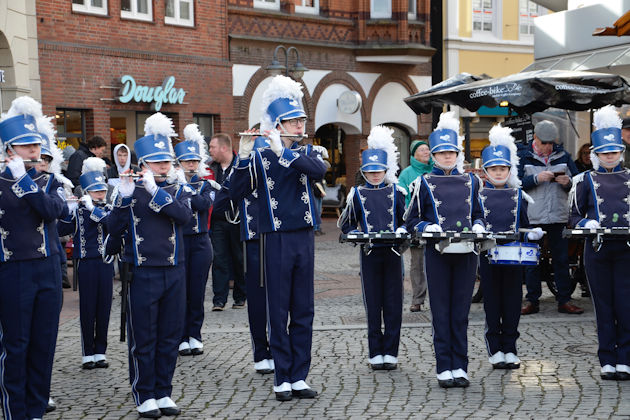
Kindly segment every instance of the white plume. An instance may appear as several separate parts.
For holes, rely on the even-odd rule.
[[[622,125],[622,121],[619,115],[614,106],[608,105],[595,111],[593,117],[593,124],[596,129],[611,128],[617,128],[621,129]]]
[[[32,98],[28,96],[21,96],[13,100],[10,108],[7,113],[3,115],[3,120],[14,117],[20,115],[30,115],[35,118],[39,118],[43,115],[42,106],[39,102]]]
[[[388,127],[381,125],[377,125],[372,128],[367,139],[368,148],[373,149],[381,149],[386,151],[387,155],[387,169],[385,177],[385,181],[388,183],[396,183],[397,181],[396,173],[398,172],[398,167],[399,153],[395,145],[393,136],[394,130]]]
[[[464,161],[463,144],[464,136],[460,135],[460,124],[459,119],[455,117],[455,113],[452,111],[441,113],[436,129],[449,129],[455,131],[457,134],[457,146],[460,151],[458,154],[456,162],[456,167],[459,173],[462,174],[464,173]]]
[[[201,157],[201,160],[198,167],[197,172],[200,177],[206,176],[207,172],[207,167],[206,163],[209,159],[208,148],[203,135],[200,131],[197,124],[191,123],[186,126],[183,131],[185,140],[195,141],[198,144]]]
[[[172,143],[170,140],[171,137],[175,137],[178,135],[174,130],[172,119],[159,112],[157,112],[146,119],[144,127],[145,136],[152,135],[156,136],[161,135],[166,137],[169,139],[168,144],[170,153],[173,154],[173,148]]]
[[[510,187],[517,188],[521,186],[521,182],[518,177],[518,172],[519,158],[517,154],[517,149],[514,137],[511,135],[512,129],[508,127],[504,127],[499,124],[497,124],[491,128],[489,132],[489,137],[490,145],[495,146],[501,145],[507,147],[510,152],[510,159],[511,165],[509,177],[507,183]]]
[[[100,158],[96,157],[89,157],[83,161],[82,174],[93,171],[104,172],[106,168],[106,164],[104,160]]]
[[[261,106],[262,114],[260,125],[260,131],[263,132],[275,128],[267,112],[268,106],[274,101],[280,98],[288,98],[297,100],[302,103],[303,92],[302,91],[302,85],[298,82],[288,77],[282,75],[278,75],[274,77],[264,93]]]
[[[47,117],[42,115],[36,119],[37,131],[42,134],[46,139],[44,140],[47,144],[52,156],[52,160],[49,166],[48,172],[54,174],[59,181],[68,186],[73,187],[71,181],[61,174],[61,165],[64,160],[61,150],[58,148],[56,140],[56,130],[52,121],[54,117]]]

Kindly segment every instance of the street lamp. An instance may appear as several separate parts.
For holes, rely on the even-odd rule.
[[[290,75],[295,79],[301,79],[306,71],[308,70],[300,61],[298,49],[292,46],[287,49],[284,45],[280,45],[275,48],[271,64],[266,67],[266,70],[273,76],[283,74],[288,77]],[[295,64],[289,69],[289,56],[292,51],[295,52],[296,60]],[[278,51],[280,50],[284,51],[285,59],[285,63],[283,66],[278,60]]]

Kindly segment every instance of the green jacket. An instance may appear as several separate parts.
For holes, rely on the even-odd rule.
[[[403,169],[399,176],[398,185],[402,186],[407,192],[406,199],[405,197],[407,207],[411,199],[411,193],[413,193],[409,191],[409,185],[418,177],[424,174],[432,171],[433,167],[433,162],[431,158],[428,164],[425,164],[418,161],[413,157],[410,157],[410,164],[407,168]]]

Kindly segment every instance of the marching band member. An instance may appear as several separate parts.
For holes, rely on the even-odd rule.
[[[8,419],[42,418],[48,404],[51,376],[61,305],[61,275],[56,221],[68,215],[63,187],[51,177],[40,177],[32,162],[40,158],[42,136],[38,131],[36,119],[42,117],[41,105],[30,97],[21,97],[14,100],[10,109],[0,122],[0,135],[6,166],[0,177],[0,323],[2,330],[0,337],[0,352],[2,360],[0,367],[0,387],[4,417]]]
[[[193,189],[177,182],[169,174],[172,168],[173,154],[170,137],[176,136],[170,119],[160,113],[155,113],[145,121],[145,136],[137,140],[134,145],[142,170],[142,179],[136,182],[128,176],[122,180],[107,225],[112,236],[119,237],[125,229],[130,231],[134,256],[133,279],[129,287],[127,319],[130,368],[130,381],[134,399],[141,417],[156,418],[162,415],[176,415],[181,412],[171,398],[172,382],[185,316],[186,285],[183,234],[183,227],[190,221],[192,214],[189,204]]]
[[[314,239],[313,226],[318,222],[309,181],[322,179],[326,169],[320,154],[312,149],[312,145],[301,146],[291,137],[280,138],[280,133],[300,136],[305,131],[306,115],[301,105],[302,93],[300,84],[284,76],[275,76],[263,96],[263,119],[260,132],[268,133],[270,147],[254,150],[254,136],[243,136],[240,143],[239,158],[233,176],[231,187],[237,196],[245,196],[253,190],[257,191],[260,206],[258,228],[263,237],[263,248],[271,351],[275,365],[274,391],[278,401],[289,401],[294,396],[300,398],[314,398],[317,394],[305,381],[310,367],[314,308]]]
[[[213,255],[211,242],[208,233],[208,214],[214,200],[215,190],[209,181],[201,178],[206,175],[207,169],[205,162],[208,158],[205,148],[204,139],[198,128],[197,124],[189,124],[184,129],[185,141],[178,143],[174,148],[177,160],[181,168],[178,173],[183,175],[180,181],[187,184],[194,189],[194,194],[191,198],[191,206],[193,217],[184,228],[184,249],[186,257],[186,315],[182,339],[179,348],[179,355],[198,355],[203,353],[203,345],[201,333],[204,317],[204,303],[206,286]]]
[[[223,185],[224,189],[228,191],[232,200],[236,202],[240,201],[240,237],[244,244],[245,278],[248,301],[247,308],[255,371],[261,374],[269,374],[274,372],[275,365],[271,353],[267,331],[268,320],[266,302],[266,286],[264,281],[261,277],[260,247],[261,237],[258,226],[259,210],[258,194],[256,190],[252,191],[246,198],[235,196],[234,190],[230,189],[231,179],[229,177]],[[268,147],[269,143],[265,137],[260,136],[255,139],[253,150]]]
[[[483,149],[482,154],[483,169],[487,179],[483,188],[479,194],[483,208],[487,230],[496,233],[518,232],[520,227],[528,227],[527,208],[529,196],[520,189],[520,181],[518,177],[518,162],[517,149],[509,128],[496,125],[489,132],[490,145]],[[523,265],[510,264],[490,264],[487,255],[482,255],[480,259],[481,286],[483,291],[483,300],[486,317],[485,341],[489,356],[489,361],[496,369],[516,369],[520,367],[520,361],[517,356],[516,341],[519,336],[518,327],[521,311],[520,305],[522,297]],[[542,236],[542,229],[537,228],[527,234],[528,240],[539,240]]]
[[[72,211],[70,215],[59,223],[60,235],[73,235],[73,259],[77,262],[75,268],[78,274],[81,334],[82,342],[82,369],[106,368],[109,366],[105,356],[107,345],[107,335],[112,302],[114,269],[112,264],[103,261],[103,248],[107,232],[106,219],[112,208],[106,204],[107,185],[105,179],[106,162],[96,157],[88,157],[83,163],[79,181],[84,194],[80,199],[80,205]]]
[[[581,173],[574,178],[574,186],[571,192],[571,215],[570,224],[578,228],[592,229],[601,227],[610,228],[628,228],[630,221],[628,209],[628,197],[630,193],[630,170],[622,168],[623,153],[626,148],[621,139],[621,126],[622,122],[613,106],[607,106],[596,111],[593,118],[596,129],[592,134],[591,160],[593,164],[593,170]],[[604,236],[600,244],[591,246],[591,241],[586,241],[584,253],[586,272],[595,310],[599,344],[598,355],[601,367],[601,378],[607,380],[630,380],[630,316],[627,311],[627,303],[630,299],[630,289],[627,283],[627,274],[629,270],[630,250],[625,239],[615,239]]]
[[[473,174],[463,174],[462,137],[458,136],[459,120],[455,118],[453,112],[442,113],[436,129],[429,137],[434,168],[429,174],[424,175],[412,198],[406,216],[407,230],[417,232],[470,231],[477,233],[485,233],[483,214],[479,199],[480,180]],[[467,371],[467,334],[468,318],[477,265],[477,256],[472,243],[463,242],[451,244],[440,252],[435,241],[428,240],[425,257],[434,335],[433,339],[436,356],[437,379],[440,386],[445,388],[469,386]]]
[[[368,140],[368,149],[363,152],[361,170],[366,182],[365,186],[351,187],[346,206],[337,224],[345,234],[356,229],[360,225],[360,231],[366,233],[389,231],[390,232],[407,232],[404,227],[403,216],[405,208],[405,190],[397,185],[396,173],[398,169],[398,153],[392,136],[393,130],[384,126],[372,127]],[[360,254],[361,268],[360,273],[368,326],[369,364],[373,370],[396,370],[402,318],[403,290],[402,258],[399,246],[395,246],[377,243],[373,245],[362,245]],[[384,333],[381,328],[381,320],[384,320]]]

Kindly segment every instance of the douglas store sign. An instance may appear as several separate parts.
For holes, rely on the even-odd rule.
[[[123,86],[122,86],[118,100],[122,103],[137,102],[152,103],[154,111],[159,111],[163,104],[183,104],[186,93],[183,88],[175,88],[175,76],[170,76],[165,79],[161,86],[150,87],[137,84],[134,78],[129,75],[123,75],[120,80]]]

